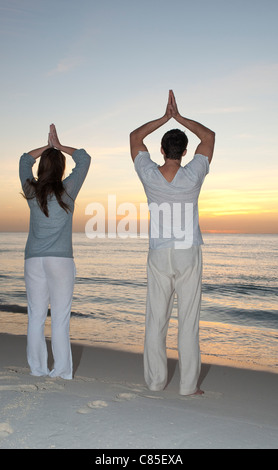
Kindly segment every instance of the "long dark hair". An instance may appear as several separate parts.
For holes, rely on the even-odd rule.
[[[48,148],[42,153],[38,168],[37,176],[38,176],[37,180],[33,179],[32,181],[28,180],[27,181],[29,188],[25,188],[25,198],[30,199],[36,197],[38,203],[42,211],[48,218],[49,217],[47,200],[49,196],[54,194],[60,206],[68,213],[70,210],[69,206],[62,200],[62,195],[66,192],[62,182],[66,164],[65,156],[58,149],[52,148]],[[31,190],[34,189],[34,194]]]

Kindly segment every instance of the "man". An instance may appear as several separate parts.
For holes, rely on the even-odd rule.
[[[142,126],[130,133],[131,155],[135,165],[135,169],[144,187],[148,201],[150,213],[149,251],[147,268],[148,282],[144,355],[144,370],[145,380],[150,390],[157,391],[165,388],[167,381],[166,337],[175,293],[177,294],[179,331],[178,336],[179,365],[180,369],[180,395],[187,395],[204,393],[196,388],[201,366],[199,342],[199,322],[201,299],[202,256],[201,247],[203,243],[198,216],[198,198],[204,178],[209,171],[209,165],[212,159],[216,134],[203,125],[180,115],[173,92],[171,89],[165,115]],[[173,118],[200,139],[193,160],[182,168],[181,161],[187,150],[187,137],[183,131],[176,129],[167,132],[162,139],[161,148],[165,163],[161,166],[152,161],[143,139],[167,122]]]

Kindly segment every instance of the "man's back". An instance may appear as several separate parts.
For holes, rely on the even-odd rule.
[[[177,242],[186,241],[186,245],[199,245],[203,243],[199,226],[198,203],[198,199],[202,184],[206,175],[209,171],[208,159],[202,155],[195,155],[192,161],[183,167],[179,167],[171,181],[167,180],[162,173],[159,166],[151,160],[148,152],[139,152],[138,156],[134,159],[135,168],[143,184],[147,196],[150,213],[150,248],[155,249],[174,246]]]

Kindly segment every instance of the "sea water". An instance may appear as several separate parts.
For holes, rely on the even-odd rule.
[[[200,332],[200,344],[202,356],[209,362],[231,364],[245,367],[266,369],[278,373],[278,286],[277,282],[278,262],[278,235],[204,234],[203,257],[203,278]],[[71,340],[93,345],[99,344],[121,349],[143,351],[146,292],[147,285],[146,268],[148,249],[148,239],[139,237],[121,238],[102,238],[88,239],[84,233],[73,233],[74,256],[77,272],[72,306],[71,333]],[[0,233],[0,333],[27,334],[27,303],[23,273],[24,263],[24,248],[27,237],[27,233]],[[178,317],[177,306],[175,302],[169,326],[167,341],[168,354],[177,357],[177,339]],[[50,318],[47,319],[46,334],[50,336]]]

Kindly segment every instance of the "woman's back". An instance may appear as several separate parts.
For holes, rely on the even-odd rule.
[[[58,202],[54,194],[48,196],[47,203],[48,216],[43,212],[37,199],[35,196],[34,189],[28,182],[34,179],[32,170],[35,160],[30,154],[23,154],[20,160],[20,176],[22,187],[27,199],[30,210],[30,222],[28,238],[25,249],[25,259],[41,256],[73,257],[72,240],[72,219],[74,208],[74,202],[87,174],[91,159],[84,149],[74,151],[72,157],[76,164],[72,172],[63,182],[64,192],[62,196],[62,200],[70,210],[65,211]]]

